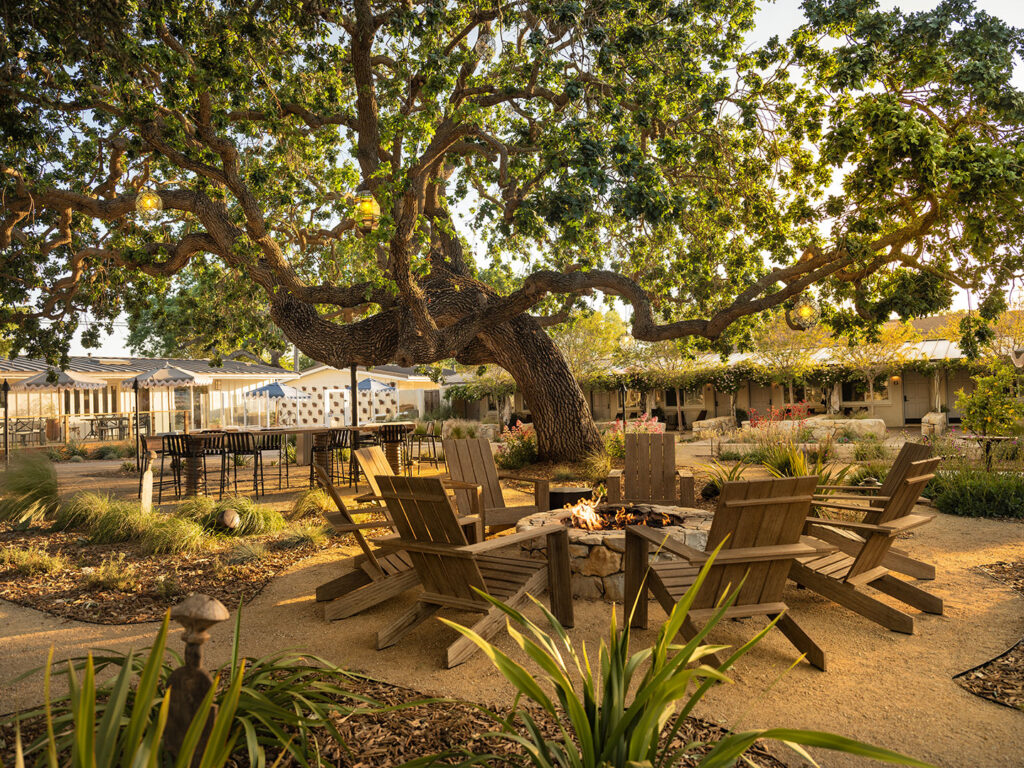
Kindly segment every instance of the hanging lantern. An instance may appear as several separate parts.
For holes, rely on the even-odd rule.
[[[805,330],[812,328],[818,323],[820,316],[820,309],[816,301],[811,296],[803,295],[795,303],[792,309],[788,313],[790,324],[800,329]]]
[[[378,227],[380,219],[380,206],[371,192],[365,188],[357,191],[354,197],[355,211],[355,218],[357,226],[362,233],[369,233]]]
[[[163,203],[161,198],[157,192],[151,188],[143,188],[137,193],[135,203],[137,213],[144,218],[152,218],[160,214],[163,208]]]

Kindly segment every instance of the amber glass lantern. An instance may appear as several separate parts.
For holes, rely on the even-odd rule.
[[[354,199],[356,224],[359,230],[365,233],[373,232],[379,225],[381,209],[372,193],[366,189],[360,189],[355,194]]]
[[[152,218],[158,215],[163,209],[163,203],[159,194],[154,189],[146,187],[142,189],[136,194],[135,205],[137,213],[144,218]]]

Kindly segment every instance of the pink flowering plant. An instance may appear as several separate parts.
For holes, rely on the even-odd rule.
[[[538,458],[538,447],[536,433],[531,425],[517,421],[515,427],[510,429],[506,426],[503,430],[501,437],[501,443],[495,455],[495,462],[499,468],[515,470],[536,462]]]
[[[665,432],[665,425],[656,418],[645,414],[636,419],[628,422],[617,419],[605,437],[605,448],[609,456],[621,459],[625,457],[625,433],[636,433],[660,434]]]

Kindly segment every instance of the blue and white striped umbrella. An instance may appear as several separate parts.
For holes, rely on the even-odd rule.
[[[243,397],[256,399],[260,398],[279,399],[308,400],[312,398],[310,395],[290,386],[277,382],[273,382],[244,393]]]

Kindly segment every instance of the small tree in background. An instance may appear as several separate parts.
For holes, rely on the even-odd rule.
[[[857,372],[866,381],[868,393],[866,404],[873,418],[875,411],[874,386],[877,379],[900,369],[908,362],[915,358],[914,350],[912,344],[920,340],[920,336],[914,327],[908,323],[885,325],[879,332],[877,339],[873,341],[866,340],[863,336],[847,340],[845,344],[838,345],[834,350],[837,362]]]
[[[1018,387],[1013,370],[1004,365],[995,369],[991,375],[973,377],[976,384],[975,389],[969,394],[962,389],[957,391],[956,407],[962,412],[962,427],[979,437],[984,449],[986,471],[992,468],[991,441],[985,439],[991,436],[1003,436],[1012,434],[1017,430],[1019,421],[1024,415],[1024,406],[1018,398]]]
[[[814,366],[814,354],[820,348],[829,344],[829,338],[826,330],[818,326],[805,331],[795,331],[788,326],[782,314],[773,318],[755,339],[754,360],[771,373],[774,382],[787,385],[790,405],[795,404],[794,389],[794,381],[802,381]]]

